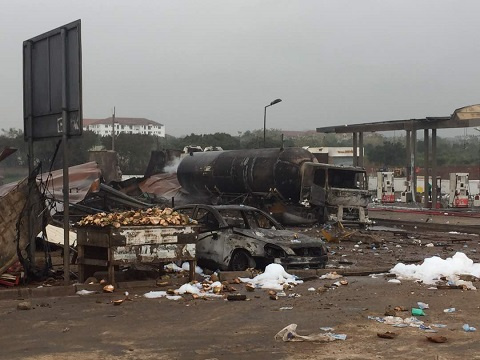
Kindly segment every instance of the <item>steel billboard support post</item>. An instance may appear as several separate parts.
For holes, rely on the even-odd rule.
[[[70,228],[69,221],[69,171],[68,167],[69,163],[68,150],[68,136],[69,118],[67,109],[68,105],[67,102],[68,97],[67,91],[68,87],[67,66],[67,46],[66,29],[61,29],[62,51],[62,131],[63,153],[63,188],[64,218],[64,260],[64,286],[70,286],[70,262],[69,229]]]
[[[34,158],[33,135],[33,118],[32,114],[33,104],[33,93],[31,83],[27,89],[28,99],[25,100],[29,103],[30,111],[28,115],[28,128],[29,132],[28,143],[28,165],[29,171],[28,183],[29,192],[32,186],[32,182],[36,182],[36,179],[31,177],[34,170]],[[28,225],[29,253],[28,254],[30,263],[35,269],[36,257],[36,240],[33,233],[33,225],[34,219],[31,219],[33,215],[31,211],[28,211],[28,217],[27,215]],[[32,65],[31,61],[32,57],[32,46],[31,42],[27,42],[27,50],[29,54],[29,61],[26,68],[29,73],[26,77],[31,77],[31,72]]]

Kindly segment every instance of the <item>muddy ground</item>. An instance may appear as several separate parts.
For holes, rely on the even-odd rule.
[[[401,284],[388,283],[390,276],[347,276],[348,285],[330,287],[335,280],[312,279],[287,291],[287,295],[297,293],[300,297],[281,297],[277,300],[271,300],[266,290],[247,292],[242,285],[233,284],[250,300],[233,302],[221,299],[195,300],[189,295],[184,295],[182,300],[148,299],[141,296],[154,288],[130,289],[131,300],[114,307],[112,300],[123,298],[121,290],[111,294],[102,293],[86,296],[32,299],[32,310],[17,310],[18,299],[0,301],[2,332],[0,336],[0,359],[240,359],[471,359],[480,358],[480,310],[479,292],[456,289],[431,290],[429,285],[403,280]],[[480,237],[476,235],[463,233],[459,227],[458,233],[425,233],[405,231],[357,231],[337,244],[330,244],[330,267],[357,270],[389,269],[399,262],[417,263],[430,256],[450,257],[458,251],[465,252],[474,262],[479,262]],[[413,327],[397,328],[368,319],[367,316],[382,316],[389,307],[402,306],[410,310],[418,301],[428,303],[430,307],[422,319],[428,324],[439,323],[447,326],[436,333],[447,338],[447,343],[433,343],[425,338],[434,334]],[[274,334],[291,323],[297,324],[299,333],[303,335],[322,332],[319,327],[333,327],[335,333],[346,334],[348,339],[326,343],[274,341]],[[378,338],[378,332],[394,331],[398,336],[393,339]],[[464,332],[461,327],[466,323],[479,328],[478,332]],[[318,228],[296,230],[320,237]],[[445,308],[456,307],[454,313],[443,313]],[[404,318],[410,316],[407,311],[397,313]],[[293,307],[289,310],[279,310],[283,307]]]

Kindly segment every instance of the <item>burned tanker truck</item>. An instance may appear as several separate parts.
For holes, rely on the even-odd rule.
[[[270,213],[280,222],[287,225],[311,224],[316,222],[339,221],[346,223],[366,224],[368,220],[366,210],[369,198],[367,178],[365,170],[359,167],[334,165],[319,163],[313,154],[302,148],[269,148],[207,152],[193,152],[183,158],[177,169],[177,178],[183,189],[194,197],[203,197],[205,202],[213,204],[243,204],[258,207]]]

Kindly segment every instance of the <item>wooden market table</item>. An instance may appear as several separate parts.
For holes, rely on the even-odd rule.
[[[194,280],[196,263],[195,251],[197,236],[195,226],[123,226],[116,228],[111,226],[102,228],[93,226],[77,227],[78,257],[77,261],[79,270],[79,281],[83,282],[95,272],[106,268],[108,272],[108,279],[111,284],[115,284],[115,266],[134,264],[158,264],[180,260],[189,262],[190,268],[189,273],[190,281]]]

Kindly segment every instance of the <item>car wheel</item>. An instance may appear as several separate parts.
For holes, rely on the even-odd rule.
[[[243,271],[252,266],[254,263],[253,259],[246,251],[242,250],[236,250],[233,254],[230,261],[229,266],[230,270],[233,271]]]

